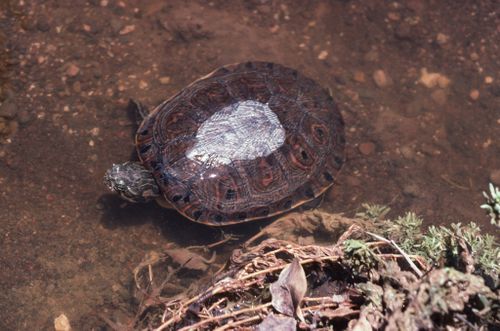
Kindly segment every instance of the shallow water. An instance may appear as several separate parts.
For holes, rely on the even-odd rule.
[[[249,1],[241,2],[211,1],[89,1],[4,1],[1,6],[2,47],[6,52],[1,56],[0,159],[0,329],[51,329],[55,317],[64,312],[76,329],[98,328],[104,325],[95,315],[96,310],[110,315],[132,308],[132,272],[148,250],[160,250],[171,243],[181,246],[207,244],[221,239],[221,231],[190,222],[153,204],[131,205],[108,193],[101,179],[109,165],[128,160],[133,150],[134,120],[126,110],[130,96],[152,107],[201,76],[222,65],[254,59],[281,63],[297,69],[331,89],[346,121],[348,160],[337,179],[338,183],[322,204],[322,209],[353,215],[363,201],[390,205],[392,217],[410,209],[423,217],[427,225],[475,220],[487,231],[498,236],[479,206],[483,201],[481,194],[490,180],[499,181],[500,87],[500,24],[496,2],[416,1],[396,2],[360,1]],[[255,233],[265,223],[257,222],[223,229],[244,237]],[[217,252],[220,262],[237,244],[228,244]],[[429,88],[419,81],[423,69],[441,76],[423,76]]]

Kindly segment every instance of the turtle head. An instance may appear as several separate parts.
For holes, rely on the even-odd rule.
[[[146,202],[154,199],[160,196],[160,190],[151,172],[147,170],[144,166],[136,162],[126,162],[122,164],[114,164],[106,173],[103,180],[110,190],[119,194],[123,198],[131,202]]]

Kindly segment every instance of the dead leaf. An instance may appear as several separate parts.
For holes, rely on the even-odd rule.
[[[365,316],[360,316],[360,318],[355,322],[353,326],[349,328],[352,331],[372,331],[372,328],[369,322],[366,318]]]
[[[294,258],[291,264],[284,268],[280,274],[278,279],[275,283],[271,284],[270,289],[272,297],[272,305],[280,313],[293,317],[298,313],[298,309],[307,289],[307,282],[304,270],[298,258]]]
[[[296,331],[296,321],[294,318],[285,316],[280,316],[273,314],[269,314],[258,326],[257,324],[256,330],[259,331],[275,330],[278,331]]]

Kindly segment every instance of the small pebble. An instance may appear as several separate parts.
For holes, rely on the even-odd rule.
[[[496,169],[491,172],[489,177],[491,182],[496,185],[499,186],[500,186],[500,169]]]
[[[71,77],[73,77],[77,76],[80,71],[79,67],[74,64],[70,64],[67,68],[66,70],[66,74]]]
[[[387,15],[387,17],[391,20],[395,21],[399,21],[401,19],[401,15],[399,13],[395,12],[389,12]]]
[[[411,159],[410,160],[415,158],[415,152],[413,148],[411,146],[405,145],[406,146],[402,146],[400,149],[401,154],[407,159]]]
[[[86,32],[91,32],[92,30],[91,26],[87,24],[83,24],[83,30]]]
[[[142,80],[140,80],[139,84],[139,88],[142,89],[146,89],[148,87],[148,83],[146,81]]]
[[[165,77],[160,77],[159,80],[160,83],[164,85],[166,85],[170,83],[171,79],[169,76],[163,76]]]
[[[279,31],[280,26],[278,25],[274,25],[274,26],[269,29],[269,30],[271,33],[275,33]]]
[[[69,320],[65,314],[61,314],[61,315],[54,319],[54,327],[55,331],[71,331],[72,329]]]
[[[329,53],[325,50],[324,50],[320,52],[318,56],[318,59],[321,60],[325,60],[327,58],[328,54]]]
[[[470,91],[469,96],[471,100],[476,101],[479,97],[480,95],[479,90],[475,89],[474,89]]]
[[[355,71],[354,76],[355,77],[353,77],[356,82],[360,82],[361,83],[365,82],[365,74],[361,71]]]
[[[442,45],[448,42],[449,38],[449,36],[445,34],[441,33],[438,33],[436,37],[436,40],[438,44]]]
[[[366,156],[373,154],[375,151],[375,144],[371,142],[364,142],[359,145],[358,148],[361,154],[365,155]]]
[[[470,59],[474,61],[480,60],[479,59],[479,55],[475,52],[474,52],[470,54]]]
[[[99,136],[100,129],[97,127],[95,127],[90,130],[90,134],[95,137]]]
[[[489,84],[493,83],[493,77],[489,76],[486,76],[484,79],[485,84]]]
[[[373,74],[373,78],[377,86],[382,88],[388,86],[390,83],[390,79],[386,73],[382,70],[378,69],[380,70],[376,70]]]
[[[421,75],[418,82],[427,87],[428,88],[432,88],[436,86],[438,86],[442,88],[446,88],[450,83],[451,82],[449,78],[445,76],[438,73],[436,73],[428,72],[426,68],[422,68],[421,71]]]
[[[135,31],[135,25],[126,25],[126,26],[122,28],[119,32],[120,35],[125,35],[130,33],[134,31]]]
[[[432,100],[441,106],[446,104],[447,100],[447,95],[445,91],[441,89],[439,89],[432,92],[431,95]]]

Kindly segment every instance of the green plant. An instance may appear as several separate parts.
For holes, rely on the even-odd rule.
[[[364,211],[356,213],[356,217],[358,217],[367,220],[380,220],[384,219],[384,218],[390,210],[390,208],[386,206],[382,205],[374,204],[363,203],[361,207],[365,210]]]
[[[486,199],[486,204],[481,205],[480,207],[488,212],[491,219],[492,224],[500,227],[500,191],[498,187],[494,187],[494,186],[491,182],[489,185],[490,196],[485,192],[483,190],[483,195]]]

